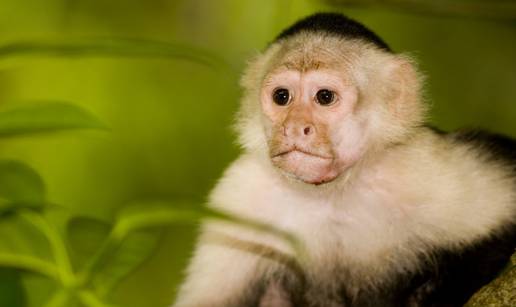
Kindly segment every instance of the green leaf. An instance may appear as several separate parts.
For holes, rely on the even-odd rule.
[[[12,160],[0,160],[0,213],[4,214],[16,208],[40,208],[45,201],[45,186],[43,181],[39,174],[29,166],[21,162]]]
[[[53,264],[47,261],[37,258],[33,256],[29,256],[21,254],[0,253],[0,267],[12,268],[17,270],[29,272],[42,275],[55,280],[58,280],[58,268]]]
[[[128,207],[124,210],[121,215],[113,230],[113,236],[123,238],[126,234],[138,229],[147,229],[153,227],[171,225],[176,224],[181,222],[196,223],[204,219],[216,219],[240,225],[256,231],[272,234],[290,244],[299,256],[304,257],[305,253],[303,246],[296,237],[291,234],[266,223],[245,218],[230,214],[214,209],[207,207],[200,207],[192,202],[145,202]]]
[[[106,129],[105,125],[99,121],[96,117],[79,107],[70,104],[56,102],[17,108],[0,112],[0,137],[10,137],[37,133],[50,132],[54,132],[63,130],[80,129]]]
[[[116,306],[102,301],[98,296],[97,294],[87,290],[83,290],[78,293],[78,297],[79,299],[85,307],[116,307]]]
[[[19,307],[24,307],[27,305],[26,300],[26,296],[25,291],[21,283],[20,272],[14,269],[4,268],[0,268],[0,306]]]
[[[221,220],[238,224],[251,229],[275,235],[289,243],[300,257],[304,257],[304,250],[298,240],[290,234],[266,224],[230,215],[223,212],[208,208],[201,208],[193,202],[140,202],[140,203],[127,207],[120,213],[110,234],[108,239],[83,272],[82,279],[87,280],[93,277],[94,283],[101,296],[110,293],[117,284],[136,267],[147,259],[151,254],[157,243],[158,237],[157,233],[153,232],[156,228],[181,223],[195,223],[207,218]],[[302,274],[301,270],[295,259],[286,259],[293,264],[294,269]],[[281,254],[281,252],[271,248],[271,252]],[[280,255],[281,259],[286,256]]]
[[[225,60],[213,52],[206,49],[184,44],[140,39],[110,38],[95,38],[80,41],[62,42],[37,41],[27,42],[17,42],[0,46],[0,58],[7,58],[15,56],[55,56],[78,57],[130,57],[163,58],[182,59],[209,66],[213,68],[223,68],[228,69],[229,65]]]
[[[45,236],[37,229],[23,219],[20,214],[32,210],[28,209],[16,207],[10,209],[13,214],[9,216],[0,216],[0,251],[0,266],[5,267],[13,267],[29,271],[35,271],[39,274],[50,276],[54,274],[46,269],[47,265],[40,261],[48,262],[51,258],[52,254]],[[38,260],[34,261],[36,254]]]
[[[111,225],[103,221],[88,217],[74,217],[68,221],[66,232],[68,245],[71,251],[73,260],[76,267],[81,267],[85,264],[87,260],[91,259],[100,248],[109,235],[111,229]]]
[[[39,231],[47,240],[52,251],[53,257],[58,269],[59,277],[60,282],[66,287],[70,287],[76,285],[76,279],[74,275],[71,262],[69,257],[67,248],[64,241],[55,225],[46,219],[44,215],[32,212],[32,211],[25,210],[18,213],[19,217]]]
[[[147,260],[156,248],[160,235],[155,231],[136,231],[127,235],[113,251],[112,255],[103,267],[101,272],[96,272],[94,279],[94,285],[101,296],[106,296],[127,276]]]
[[[165,226],[182,222],[192,223],[196,223],[207,217],[212,217],[223,218],[223,216],[208,209],[202,208],[192,202],[171,202],[150,201],[146,202],[134,203],[126,207],[120,212],[114,229],[113,230],[115,236],[122,238],[127,234],[138,229],[146,229],[161,226]]]
[[[78,217],[71,219],[67,227],[67,232],[68,240],[74,254],[78,260],[78,265],[83,268],[79,278],[81,282],[87,284],[91,282],[95,287],[97,292],[102,296],[106,296],[128,275],[149,258],[156,247],[160,236],[158,231],[150,230],[135,230],[122,236],[114,236],[111,225],[103,221],[88,217]],[[119,217],[115,222],[118,223],[124,219]],[[85,266],[83,265],[86,260],[92,260]]]
[[[71,294],[65,289],[60,289],[55,292],[45,304],[43,307],[62,307],[69,306],[69,303]]]
[[[263,256],[280,262],[288,265],[299,278],[304,279],[305,275],[300,262],[305,261],[307,254],[304,246],[300,240],[292,234],[266,223],[238,216],[208,207],[199,207],[195,202],[179,202],[149,202],[130,207],[124,211],[121,217],[113,230],[113,237],[124,237],[124,235],[138,229],[146,229],[159,226],[173,225],[182,222],[195,223],[207,219],[223,221],[244,227],[254,231],[260,232],[272,235],[282,240],[289,245],[297,256],[293,257],[271,246],[258,246],[257,252],[264,249],[268,251]]]

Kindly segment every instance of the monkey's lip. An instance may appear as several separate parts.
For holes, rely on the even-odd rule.
[[[304,150],[297,148],[293,148],[293,149],[282,151],[277,154],[272,156],[272,161],[275,166],[282,170],[284,174],[310,184],[318,185],[329,182],[337,177],[336,171],[334,167],[334,158],[327,155]]]
[[[282,151],[278,153],[273,155],[272,158],[275,158],[284,156],[295,152],[314,157],[322,159],[326,159],[331,160],[333,159],[333,157],[306,150],[299,148],[295,147],[297,148],[292,148],[288,150]]]

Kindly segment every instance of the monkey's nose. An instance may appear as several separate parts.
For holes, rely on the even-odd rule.
[[[313,135],[316,132],[314,126],[310,124],[303,124],[298,126],[297,127],[297,131],[296,135],[297,135],[300,137],[309,137]]]
[[[299,138],[303,138],[313,136],[316,132],[315,127],[311,124],[306,123],[302,124],[298,124],[288,125],[284,127],[284,135],[288,137]]]

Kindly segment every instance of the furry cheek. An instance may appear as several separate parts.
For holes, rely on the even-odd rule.
[[[365,123],[360,122],[357,118],[350,118],[343,121],[339,127],[332,134],[332,138],[334,145],[334,152],[336,159],[336,163],[339,167],[343,171],[354,165],[365,153],[367,143]]]

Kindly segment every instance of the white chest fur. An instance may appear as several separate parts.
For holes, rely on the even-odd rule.
[[[416,270],[422,259],[434,248],[457,248],[486,236],[501,223],[514,217],[515,208],[512,181],[504,182],[504,173],[492,167],[472,166],[475,161],[461,160],[461,155],[453,153],[436,161],[428,152],[420,152],[409,155],[404,151],[403,156],[415,158],[397,162],[395,154],[358,176],[344,188],[337,189],[329,187],[303,187],[288,182],[267,165],[250,155],[242,157],[234,163],[212,194],[211,201],[217,206],[234,213],[271,224],[294,234],[304,243],[309,254],[309,268],[317,274],[343,268],[353,277],[363,280],[381,281],[383,276],[387,279],[393,271],[400,272]],[[271,237],[251,235],[251,239],[284,250],[289,250],[285,245]],[[466,172],[461,173],[461,162],[466,170],[477,169],[479,173],[474,178]],[[454,173],[441,171],[448,169],[446,163],[454,163]],[[425,166],[425,159],[434,159],[431,168]],[[244,231],[232,235],[245,236]]]

